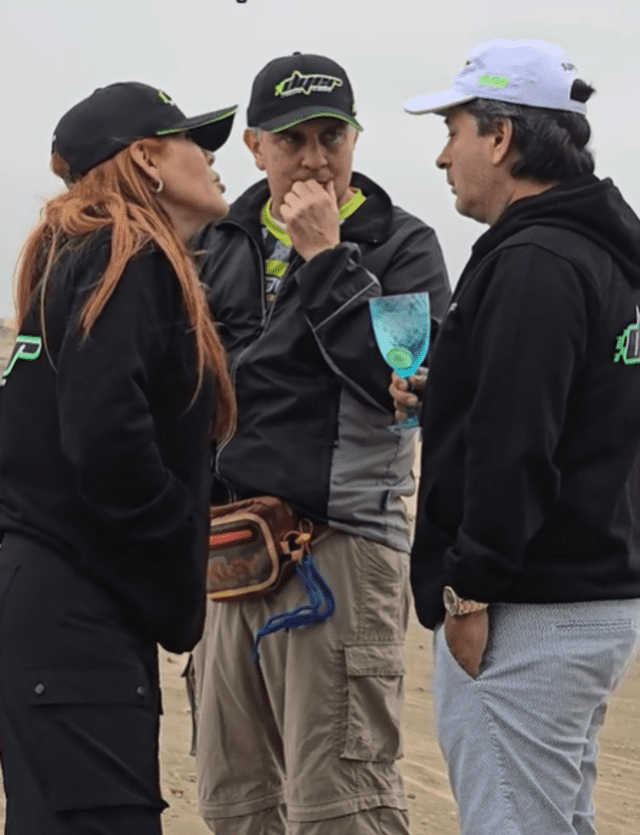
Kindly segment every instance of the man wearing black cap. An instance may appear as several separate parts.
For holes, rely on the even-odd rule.
[[[325,57],[296,54],[269,62],[253,83],[245,141],[265,177],[234,202],[229,217],[199,241],[209,254],[202,274],[229,353],[239,404],[239,428],[233,440],[218,451],[215,461],[216,503],[268,493],[290,502],[302,515],[330,528],[313,549],[314,562],[335,596],[335,613],[321,622],[268,635],[261,643],[258,664],[250,657],[253,634],[273,615],[298,608],[307,598],[298,577],[258,601],[209,603],[204,639],[194,653],[198,780],[201,812],[215,835],[408,833],[406,805],[396,760],[401,754],[399,722],[403,671],[402,649],[409,608],[408,569],[409,527],[403,498],[412,494],[413,436],[392,429],[392,404],[387,392],[389,371],[375,344],[367,300],[382,295],[429,291],[433,318],[439,320],[451,294],[434,230],[392,204],[386,193],[368,178],[352,172],[352,157],[359,130],[350,83],[342,67]]]

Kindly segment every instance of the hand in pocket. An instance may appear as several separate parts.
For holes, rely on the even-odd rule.
[[[475,679],[479,674],[480,668],[487,646],[489,634],[489,624],[488,609],[464,615],[454,616],[446,614],[444,624],[444,637],[451,653],[463,670]]]

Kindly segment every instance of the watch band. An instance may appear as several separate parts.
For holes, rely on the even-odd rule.
[[[484,610],[488,608],[489,604],[459,597],[455,591],[451,586],[445,586],[443,593],[443,601],[446,611],[452,616],[460,616]]]

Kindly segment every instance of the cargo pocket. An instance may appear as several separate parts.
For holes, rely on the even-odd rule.
[[[157,694],[151,693],[144,672],[115,670],[26,670],[25,686],[27,707],[33,747],[29,755],[40,775],[54,811],[64,811],[128,805],[166,808],[159,792],[157,762],[158,727]]]
[[[341,756],[346,759],[377,762],[391,762],[402,756],[400,717],[403,695],[403,676],[405,672],[401,644],[371,644],[345,647],[348,696],[348,710],[346,740]]]

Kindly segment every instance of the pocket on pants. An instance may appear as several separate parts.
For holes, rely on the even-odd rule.
[[[348,700],[348,709],[346,739],[341,758],[376,762],[393,761],[402,756],[400,717],[403,698],[403,678],[405,671],[401,644],[371,644],[345,647]]]
[[[562,648],[564,656],[571,659],[575,677],[582,681],[589,674],[589,685],[585,682],[582,686],[586,689],[594,686],[603,688],[607,693],[611,691],[627,669],[636,649],[638,633],[632,617],[617,617],[613,614],[607,618],[594,617],[592,620],[575,618],[564,619],[554,624],[555,635]]]
[[[463,682],[476,682],[485,672],[489,662],[489,644],[485,650],[480,665],[480,671],[475,677],[465,670],[453,653],[446,638],[444,623],[440,623],[434,631],[434,649],[437,648],[438,641],[442,641],[442,651],[448,662],[460,677]],[[489,643],[491,642],[491,631],[489,637]]]
[[[150,692],[146,676],[135,671],[109,670],[27,670],[25,679],[27,716],[32,744],[28,754],[40,776],[53,810],[64,811],[130,805],[166,808],[160,796],[157,777],[157,740],[158,726],[156,694]]]

